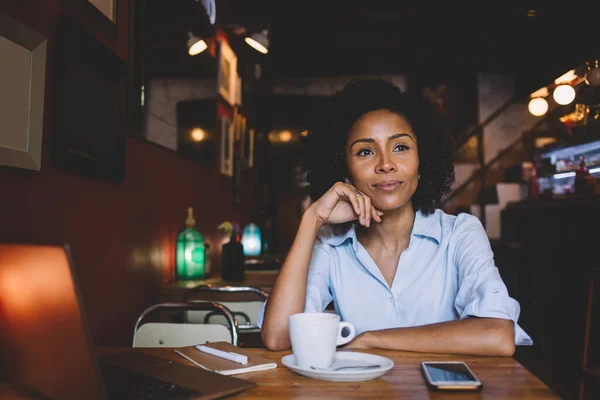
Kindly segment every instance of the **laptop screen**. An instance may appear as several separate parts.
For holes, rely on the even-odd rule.
[[[13,244],[0,244],[0,374],[16,383],[21,384],[46,396],[59,399],[105,399],[97,363],[83,312],[77,284],[73,271],[68,246],[56,246]]]

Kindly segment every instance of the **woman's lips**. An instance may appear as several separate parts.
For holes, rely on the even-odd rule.
[[[386,182],[381,182],[377,184],[373,185],[373,187],[379,190],[386,191],[392,191],[398,188],[402,183],[401,181],[384,181]]]

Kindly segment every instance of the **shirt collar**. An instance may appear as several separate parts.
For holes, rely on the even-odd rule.
[[[416,212],[415,221],[413,227],[412,235],[417,235],[429,237],[435,239],[439,243],[441,242],[442,226],[442,212],[438,210],[431,214],[426,216],[425,217],[420,210]]]
[[[441,242],[441,233],[442,229],[441,220],[441,213],[437,211],[427,216],[423,215],[420,210],[415,213],[415,219],[411,236],[422,236],[429,237],[435,240],[439,243]],[[351,238],[355,247],[357,242],[355,227],[355,223],[345,223],[347,224],[330,225],[326,225],[321,228],[320,236],[322,241],[327,244],[334,246],[339,246],[347,240]]]

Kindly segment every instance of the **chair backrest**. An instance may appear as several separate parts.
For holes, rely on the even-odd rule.
[[[253,330],[258,329],[257,322],[258,315],[264,303],[268,298],[268,294],[260,288],[252,286],[223,286],[202,285],[189,289],[184,294],[184,302],[195,302],[194,298],[202,294],[211,294],[219,297],[219,303],[224,305],[231,310],[237,320],[239,329],[241,331]],[[210,311],[188,311],[185,315],[185,321],[189,323],[212,323],[225,325],[227,322],[223,316]],[[257,300],[248,300],[248,296],[244,296],[246,299],[235,300],[245,294],[250,294],[250,297],[257,297]],[[221,301],[221,298],[227,298],[227,301]]]
[[[142,312],[135,324],[133,336],[133,347],[180,347],[219,341],[226,341],[237,346],[239,333],[237,321],[231,311],[224,305],[214,302],[171,302],[167,303],[159,303],[149,307]],[[159,310],[181,311],[183,313],[193,310],[199,312],[211,312],[221,316],[227,324],[196,324],[188,323],[152,322],[142,323],[145,317]]]

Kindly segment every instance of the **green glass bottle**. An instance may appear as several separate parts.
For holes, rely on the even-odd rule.
[[[185,222],[186,228],[179,233],[177,241],[176,260],[176,266],[177,278],[181,280],[188,280],[203,279],[205,271],[205,247],[203,235],[194,228],[195,224],[195,220],[193,216],[193,208],[189,206],[187,218]]]

